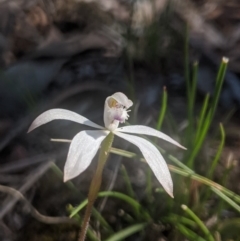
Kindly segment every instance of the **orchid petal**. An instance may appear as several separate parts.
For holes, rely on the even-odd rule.
[[[156,177],[163,187],[168,194],[172,197],[173,197],[173,185],[170,173],[167,165],[163,157],[158,150],[153,144],[146,140],[140,137],[135,136],[121,133],[115,131],[114,134],[126,140],[135,145],[139,148],[143,155],[146,161],[149,165]]]
[[[62,109],[52,109],[47,111],[46,111],[37,117],[33,122],[30,127],[28,131],[29,132],[42,125],[54,120],[59,119],[74,121],[75,122],[86,125],[96,128],[101,129],[105,129],[99,125],[76,113],[68,110]]]
[[[177,142],[167,135],[159,131],[149,127],[140,125],[133,125],[131,126],[125,126],[117,129],[114,131],[127,133],[140,134],[154,136],[160,138],[173,144],[183,149],[187,149],[181,145]]]
[[[77,134],[73,139],[71,144],[69,150],[66,163],[64,169],[64,182],[65,182],[77,176],[83,172],[90,164],[92,160],[96,154],[101,144],[101,143],[105,138],[109,132],[109,131],[98,130],[92,131],[88,130],[86,131],[82,131]]]

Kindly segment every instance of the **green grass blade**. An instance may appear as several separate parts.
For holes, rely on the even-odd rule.
[[[99,239],[96,235],[96,232],[93,231],[92,228],[88,227],[87,233],[87,237],[92,241],[99,241]]]
[[[168,166],[170,170],[171,171],[178,174],[192,179],[211,187],[214,187],[222,192],[226,195],[231,198],[236,202],[240,203],[240,196],[226,188],[222,186],[217,183],[212,181],[209,179],[197,174],[193,173],[194,174],[188,173],[186,171],[174,166],[170,165],[168,165]]]
[[[208,173],[207,172],[207,177],[211,179],[212,179],[212,176],[218,162],[220,158],[225,142],[225,133],[223,125],[220,122],[220,130],[221,136],[221,140],[218,150],[212,163]]]
[[[195,137],[195,144],[199,138],[199,136],[201,132],[202,128],[206,115],[207,109],[208,109],[210,94],[207,94],[205,97],[202,108],[200,113],[200,117],[197,127],[197,131]]]
[[[188,160],[188,166],[192,168],[196,157],[202,146],[204,140],[211,124],[216,110],[220,95],[222,88],[223,83],[227,67],[228,60],[227,58],[223,58],[217,75],[216,82],[216,86],[213,97],[210,107],[210,109],[207,114],[205,118],[204,117],[202,114],[204,111],[200,114],[203,116],[200,117],[201,121],[198,128],[196,136],[196,141],[195,146]],[[205,111],[205,106],[203,106],[203,111],[204,109]]]
[[[213,101],[211,105],[211,120],[213,119],[217,106],[219,99],[222,88],[223,82],[224,82],[224,78],[226,73],[228,62],[229,61],[228,58],[223,57],[222,60],[217,76],[216,81],[216,85],[214,94],[213,99]]]
[[[207,240],[212,241],[214,241],[214,239],[210,232],[204,224],[194,212],[185,205],[181,205],[181,208],[196,222],[204,234],[206,236]]]
[[[131,183],[129,176],[124,165],[121,166],[121,171],[123,175],[123,178],[125,182],[126,186],[126,190],[127,192],[130,197],[134,198],[135,196]]]
[[[135,214],[138,217],[142,216],[141,217],[145,219],[143,220],[150,221],[151,218],[147,211],[134,199],[122,193],[118,192],[108,191],[104,191],[106,192],[100,192],[98,195],[98,197],[105,197],[105,196],[117,198],[122,200],[126,202],[131,205],[134,208]]]
[[[149,203],[151,203],[153,195],[152,192],[153,187],[152,186],[152,171],[148,166],[147,171],[147,181],[146,192],[148,199]]]
[[[240,213],[240,206],[231,199],[228,197],[223,193],[217,189],[213,187],[211,187],[211,190],[225,201],[230,205],[236,210]]]
[[[88,201],[86,198],[84,201],[80,203],[77,207],[75,207],[71,210],[71,214],[68,216],[71,218],[78,214],[83,208],[87,205]]]
[[[167,92],[166,87],[163,88],[162,101],[161,108],[160,110],[158,119],[156,127],[157,130],[160,130],[164,119],[165,117],[167,106]]]
[[[176,224],[176,226],[175,226],[177,230],[181,233],[188,239],[192,241],[206,241],[206,240],[199,236],[194,232],[183,225],[181,224]]]
[[[181,224],[190,226],[192,228],[197,228],[197,226],[196,222],[188,218],[181,216],[180,216],[176,214],[170,214],[170,215],[162,219],[163,222],[169,222],[173,224],[174,225],[179,223]]]
[[[204,141],[208,130],[211,123],[210,120],[210,116],[211,116],[209,112],[206,118],[202,129],[200,133],[200,135],[189,158],[188,163],[188,167],[193,168],[194,162],[195,159],[202,146],[203,142]]]
[[[196,62],[198,61],[194,62],[193,67],[192,85],[191,92],[190,107],[193,117],[194,115],[194,110],[196,95],[197,78],[198,68],[198,62]]]
[[[211,180],[195,173],[193,172],[188,172],[187,169],[183,169],[172,165],[168,165],[168,166],[170,170],[171,171],[182,176],[184,176],[192,179],[211,187],[212,186],[216,188],[231,198],[236,202],[240,203],[240,196],[226,188]],[[112,148],[110,152],[114,153],[115,154],[121,155],[128,158],[136,158],[138,154],[131,152],[115,148]],[[145,161],[143,158],[139,157],[140,159],[141,160],[145,162]],[[171,160],[171,156],[168,156],[170,160]]]
[[[106,241],[119,241],[123,240],[128,237],[135,233],[142,231],[145,228],[146,224],[147,223],[143,223],[139,224],[136,224],[126,228],[114,234],[105,240]]]
[[[193,170],[188,167],[183,163],[173,156],[169,154],[165,156],[169,157],[167,158],[170,160],[175,164],[181,168],[189,173],[193,174],[194,173],[195,173]],[[160,151],[163,153],[164,153],[164,151]]]
[[[120,199],[124,201],[130,205],[132,207],[136,217],[138,218],[142,217],[143,218],[147,221],[149,221],[151,218],[147,211],[134,199],[130,197],[125,194],[118,192],[108,191],[104,191],[106,192],[100,192],[98,195],[98,197],[112,197]],[[73,217],[75,215],[83,208],[87,205],[88,200],[86,199],[76,207],[73,210],[70,216],[71,217]]]
[[[187,132],[188,130],[187,137],[188,148],[192,148],[193,144],[194,144],[192,140],[193,139],[194,131],[194,110],[195,100],[196,94],[197,76],[198,68],[198,64],[196,61],[193,65],[193,73],[191,87],[189,82],[189,86],[186,88],[190,88],[188,96],[188,101],[187,99],[188,105],[188,125]]]
[[[133,158],[137,157],[137,154],[135,153],[120,149],[111,147],[111,148],[110,152],[114,154],[115,154],[125,157],[129,158]]]

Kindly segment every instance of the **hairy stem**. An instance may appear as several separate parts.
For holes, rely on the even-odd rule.
[[[114,138],[114,134],[110,132],[109,134],[102,143],[102,144],[99,155],[98,164],[95,174],[91,182],[88,197],[88,204],[86,208],[82,225],[82,227],[78,241],[84,241],[88,227],[94,202],[96,200],[99,190],[101,186],[103,169],[107,160],[112,144]]]

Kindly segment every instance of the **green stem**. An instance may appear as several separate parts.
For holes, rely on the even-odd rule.
[[[229,59],[225,57],[223,57],[222,60],[217,76],[216,81],[216,89],[214,93],[213,98],[211,109],[211,122],[213,118],[214,117],[215,111],[216,111],[218,102],[222,88],[223,83],[226,72]]]
[[[240,206],[233,201],[232,200],[232,199],[228,197],[223,193],[217,189],[213,187],[211,187],[211,190],[214,192],[229,204],[236,210],[240,213]]]
[[[135,196],[131,183],[131,182],[125,167],[126,166],[122,165],[121,169],[123,176],[124,182],[125,180],[127,192],[130,197],[134,198]]]
[[[195,213],[191,210],[185,205],[181,205],[181,208],[196,222],[209,241],[214,241],[214,239],[210,232],[204,224]]]
[[[91,183],[88,196],[88,204],[86,208],[81,230],[80,235],[78,240],[80,241],[84,241],[88,227],[92,210],[93,206],[94,203],[97,197],[99,190],[101,186],[103,169],[107,160],[112,144],[114,137],[114,133],[110,132],[103,142],[100,151],[99,156],[97,169]]]
[[[197,129],[195,137],[195,144],[196,144],[198,140],[201,133],[202,127],[203,129],[204,122],[206,118],[208,106],[209,106],[209,102],[210,94],[208,93],[205,97],[201,111],[200,116],[200,118],[198,122]]]
[[[161,108],[158,119],[156,129],[159,130],[160,130],[165,116],[167,107],[167,91],[165,85],[163,88],[162,101]]]
[[[207,177],[211,179],[212,179],[213,174],[216,167],[220,158],[222,151],[224,147],[225,141],[225,133],[224,128],[221,122],[220,124],[221,140],[218,150],[215,157],[207,174]]]

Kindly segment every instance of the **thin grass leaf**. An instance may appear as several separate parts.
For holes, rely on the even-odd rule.
[[[112,197],[120,199],[126,202],[132,206],[134,208],[136,216],[138,217],[140,216],[146,220],[146,221],[150,221],[151,219],[151,218],[147,211],[134,199],[122,193],[118,192],[108,191],[104,191],[106,192],[100,192],[98,195],[98,197]]]
[[[111,236],[107,239],[104,241],[119,241],[123,240],[128,237],[134,234],[135,233],[142,231],[146,226],[148,224],[144,223],[140,223],[142,224],[136,224],[126,228],[118,232]]]
[[[126,190],[129,196],[133,198],[135,198],[135,196],[132,186],[129,176],[124,165],[121,166],[121,171],[123,175],[123,178],[125,182],[126,186]]]
[[[197,223],[199,227],[205,235],[207,239],[207,240],[212,241],[214,241],[214,239],[209,230],[208,229],[195,213],[185,205],[181,205],[181,207],[193,220]]]
[[[216,85],[214,94],[213,99],[211,106],[211,120],[213,119],[217,106],[220,95],[222,88],[222,87],[224,80],[227,68],[228,62],[229,61],[228,58],[224,57],[223,56],[222,60],[217,76],[216,81]]]
[[[211,181],[211,180],[200,175],[194,173],[192,174],[188,173],[184,170],[181,170],[180,168],[170,165],[168,165],[168,166],[170,170],[171,171],[178,174],[192,179],[211,187],[214,187],[225,194],[229,197],[233,199],[236,202],[240,203],[240,196],[226,188],[222,186],[215,182]]]
[[[158,119],[156,127],[157,130],[160,130],[164,119],[165,117],[167,106],[167,91],[165,86],[164,85],[162,97],[162,102],[160,110]]]
[[[177,224],[181,224],[190,226],[192,228],[197,228],[197,226],[196,222],[188,218],[181,216],[180,216],[176,214],[170,214],[170,215],[162,219],[163,222],[168,222],[173,224],[173,225]]]
[[[210,120],[211,115],[210,111],[207,115],[207,116],[203,125],[203,127],[200,133],[200,135],[189,158],[188,163],[188,167],[193,168],[194,161],[200,150],[202,146],[203,142],[205,139],[206,135],[211,123]]]
[[[70,213],[69,217],[72,218],[76,215],[87,205],[88,201],[86,198],[84,201],[80,203],[77,207],[74,207],[71,211],[71,215]]]
[[[194,232],[183,225],[181,224],[176,224],[176,226],[175,226],[177,230],[181,233],[187,238],[192,241],[205,241],[207,240],[203,238],[198,235]]]
[[[192,81],[191,85],[190,82],[187,87],[188,88],[190,88],[188,98],[188,126],[187,130],[188,132],[187,137],[188,139],[187,144],[188,142],[188,148],[192,148],[193,144],[194,144],[192,140],[193,139],[194,129],[194,108],[196,93],[197,78],[198,66],[198,62],[195,62],[193,65],[193,70]]]
[[[153,195],[152,192],[152,188],[153,190],[152,185],[152,174],[153,174],[151,169],[148,167],[147,170],[147,184],[146,191],[149,203],[151,203]]]
[[[221,137],[221,141],[219,145],[218,150],[212,163],[208,173],[207,172],[207,177],[211,179],[212,179],[212,176],[218,162],[220,158],[225,142],[225,133],[223,125],[220,122],[220,129]]]
[[[129,158],[134,158],[138,156],[136,153],[131,152],[124,150],[112,147],[111,148],[110,152],[114,154]]]
[[[192,84],[191,93],[190,106],[190,110],[191,108],[192,115],[194,115],[194,108],[196,96],[196,90],[197,82],[198,66],[198,62],[196,62],[198,61],[194,62],[193,67]]]
[[[223,58],[220,66],[219,69],[216,80],[216,87],[214,92],[212,101],[208,112],[202,123],[203,123],[198,132],[196,138],[196,143],[194,148],[189,158],[188,162],[188,166],[192,168],[196,157],[202,146],[204,140],[211,124],[216,110],[220,95],[222,88],[223,83],[226,72],[228,60],[227,58]]]
[[[118,192],[108,191],[104,191],[106,192],[100,192],[98,195],[98,197],[112,197],[120,199],[126,202],[132,207],[136,217],[139,218],[143,218],[147,221],[149,221],[151,218],[147,211],[145,210],[144,209],[137,201],[130,197],[125,194]],[[72,217],[78,213],[80,211],[87,205],[88,201],[87,199],[86,199],[76,207],[74,209],[70,216],[71,217]]]
[[[211,187],[211,190],[220,197],[226,202],[230,205],[236,210],[240,213],[240,206],[231,199],[228,197],[223,193],[217,189],[213,187]]]
[[[63,173],[61,169],[54,163],[53,163],[51,167],[52,170],[56,175],[57,176],[61,179],[63,180]],[[79,191],[71,181],[67,182],[64,184],[71,190],[75,193],[79,193]],[[79,194],[82,196],[83,198],[83,194]]]
[[[99,241],[99,239],[96,235],[96,231],[95,233],[91,227],[88,227],[87,233],[87,237],[92,241]]]
[[[93,241],[99,241],[98,237],[96,236],[96,232],[94,232],[92,228],[89,226],[87,231],[87,235],[90,240]],[[82,220],[79,214],[76,214],[74,217],[75,220],[79,222],[80,226],[82,224]],[[75,209],[72,206],[72,205],[69,204],[67,207],[68,212],[70,213]],[[115,232],[109,232],[111,234]]]
[[[192,174],[195,173],[195,172],[183,163],[173,156],[169,154],[168,154],[164,156],[167,156],[169,160],[170,160],[175,164],[184,170],[188,171],[187,172]],[[159,147],[160,150],[162,154],[166,153],[166,151]]]
[[[190,173],[185,169],[180,168],[172,165],[168,165],[168,166],[170,170],[171,171],[182,176],[184,176],[192,179],[211,187],[212,186],[219,190],[231,198],[236,202],[240,203],[240,196],[226,188],[211,180],[195,173]],[[112,148],[110,152],[129,158],[136,158],[138,154],[131,152],[115,148]],[[145,162],[144,158],[139,157],[140,160],[144,162]],[[168,156],[170,160],[171,160],[171,156]]]
[[[210,94],[207,94],[205,97],[202,108],[200,114],[200,118],[198,122],[197,129],[195,137],[195,143],[196,143],[198,139],[201,132],[202,128],[206,115],[207,109],[208,109]]]

